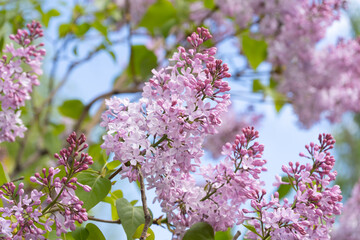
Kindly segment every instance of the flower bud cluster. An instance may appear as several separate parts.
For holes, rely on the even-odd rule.
[[[82,207],[83,203],[75,194],[78,185],[89,192],[91,188],[78,182],[75,175],[80,172],[87,169],[93,162],[91,157],[84,153],[80,153],[88,146],[84,143],[86,139],[83,133],[78,139],[74,132],[66,139],[70,146],[60,151],[60,154],[55,154],[59,164],[64,166],[66,173],[64,177],[56,176],[62,171],[58,168],[42,169],[41,173],[37,173],[29,179],[33,182],[41,186],[41,192],[35,189],[31,191],[30,195],[24,194],[23,183],[20,183],[18,187],[12,182],[4,184],[1,188],[0,192],[0,196],[5,204],[0,210],[2,214],[0,218],[0,233],[7,239],[44,239],[44,234],[53,230],[51,226],[55,223],[56,232],[58,236],[70,230],[76,230],[75,222],[81,223],[88,220],[86,209]]]
[[[330,239],[330,230],[335,220],[335,216],[340,214],[342,206],[341,202],[342,198],[339,186],[331,186],[331,182],[335,180],[336,176],[336,172],[332,170],[334,166],[334,157],[329,154],[328,150],[333,148],[335,141],[330,134],[319,134],[319,144],[311,143],[305,146],[308,152],[308,156],[302,153],[299,155],[312,161],[311,163],[303,164],[290,162],[288,166],[283,165],[282,169],[290,181],[284,182],[277,178],[278,182],[273,185],[278,186],[284,184],[289,184],[296,192],[292,202],[285,198],[282,204],[280,202],[278,192],[271,196],[271,200],[267,202],[264,196],[266,192],[264,190],[252,196],[251,205],[254,211],[243,210],[244,213],[257,213],[257,217],[248,216],[249,223],[255,227],[257,233],[251,232],[247,233],[247,238],[252,239],[263,239],[269,237],[272,239]]]
[[[30,95],[32,91],[33,86],[39,85],[38,75],[42,75],[41,62],[46,51],[43,48],[44,44],[42,43],[35,45],[32,43],[36,39],[43,36],[43,32],[41,26],[38,22],[33,21],[32,23],[27,25],[28,30],[23,30],[19,29],[16,35],[10,35],[10,39],[21,46],[16,49],[12,43],[6,45],[4,52],[7,53],[0,60],[0,103],[1,107],[0,116],[0,142],[7,141],[14,141],[17,136],[22,137],[24,132],[26,129],[21,120],[19,108],[25,105],[25,101],[30,99]],[[22,67],[26,65],[29,69]]]

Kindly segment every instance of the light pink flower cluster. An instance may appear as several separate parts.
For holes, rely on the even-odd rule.
[[[312,143],[306,146],[309,156],[301,153],[300,156],[310,159],[312,163],[303,164],[290,162],[288,166],[283,165],[282,169],[287,175],[289,182],[285,183],[277,176],[277,181],[274,185],[278,186],[282,184],[289,184],[297,192],[292,202],[285,198],[282,204],[278,198],[278,193],[272,196],[270,201],[266,201],[264,197],[267,191],[257,192],[250,197],[253,211],[245,209],[242,211],[247,214],[252,213],[257,213],[256,217],[248,215],[249,223],[255,227],[257,233],[249,231],[247,235],[247,239],[265,239],[270,236],[273,239],[330,239],[330,230],[335,220],[335,215],[339,215],[342,207],[342,198],[339,186],[330,186],[331,182],[335,180],[336,176],[336,172],[332,171],[335,161],[334,157],[329,154],[328,150],[333,148],[335,141],[330,134],[320,134],[319,139],[320,145]]]
[[[312,143],[307,148],[313,163],[304,165],[290,163],[289,167],[283,166],[283,171],[288,175],[291,185],[297,192],[292,204],[286,198],[281,205],[276,194],[269,203],[264,199],[265,192],[259,174],[266,170],[262,156],[264,146],[254,141],[259,133],[250,127],[242,129],[243,135],[237,135],[233,144],[226,143],[222,153],[227,157],[217,165],[200,168],[203,151],[202,147],[206,136],[214,134],[221,123],[220,118],[226,111],[230,103],[228,93],[229,88],[223,78],[229,77],[227,66],[214,58],[215,48],[203,49],[201,44],[212,36],[205,28],[199,28],[198,33],[194,33],[187,39],[192,47],[188,51],[181,46],[171,60],[173,64],[158,71],[153,70],[154,76],[145,85],[142,98],[136,103],[131,103],[126,99],[113,98],[106,102],[109,109],[102,115],[102,125],[107,130],[102,147],[109,153],[114,153],[114,160],[122,161],[121,174],[133,181],[138,179],[138,171],[142,171],[147,180],[148,188],[155,188],[156,197],[174,229],[174,236],[180,238],[186,229],[195,223],[202,221],[210,223],[215,231],[224,230],[237,224],[241,224],[247,219],[259,233],[248,233],[250,239],[264,239],[269,236],[275,239],[328,239],[330,229],[334,221],[334,215],[340,214],[341,202],[339,186],[329,187],[330,182],[335,180],[336,172],[331,172],[335,161],[328,151],[335,142],[331,135],[319,135],[320,146]],[[240,208],[247,200],[251,200],[252,211]],[[200,182],[195,180],[194,173],[202,177]],[[258,218],[250,215],[254,213],[259,213]],[[277,185],[287,183],[279,181]]]
[[[339,224],[335,230],[331,235],[331,239],[336,240],[355,240],[359,239],[360,233],[360,214],[359,210],[360,200],[360,180],[353,188],[351,197],[347,201],[344,206],[340,219]]]
[[[226,24],[226,17],[234,17],[233,29],[255,26],[253,33],[254,37],[265,40],[268,45],[267,51],[268,55],[266,60],[272,64],[274,74],[271,76],[279,82],[278,90],[290,99],[301,123],[308,128],[326,115],[331,121],[337,121],[345,111],[360,111],[358,98],[360,89],[358,72],[357,66],[349,64],[351,57],[357,55],[359,46],[352,42],[342,42],[336,50],[332,47],[321,49],[317,47],[318,42],[324,38],[327,28],[339,17],[340,7],[346,5],[344,0],[311,1],[303,0],[247,0],[240,3],[235,0],[222,1],[218,0],[217,5],[223,15],[223,21],[218,16],[214,16],[218,26]]]
[[[238,133],[244,128],[248,126],[254,126],[258,125],[264,115],[256,114],[250,110],[249,108],[247,112],[243,112],[237,116],[234,111],[231,107],[230,110],[222,115],[221,118],[222,123],[217,129],[217,133],[213,135],[208,135],[205,140],[204,146],[203,146],[205,150],[207,150],[212,154],[213,158],[219,158],[221,155],[222,147],[225,143],[233,141]]]
[[[164,211],[169,214],[169,221],[178,221],[177,225],[187,226],[194,222],[189,210],[184,214],[183,205],[186,209],[190,208],[181,202],[192,204],[196,202],[193,198],[202,199],[202,193],[196,190],[195,181],[190,173],[196,171],[203,153],[202,146],[205,136],[216,132],[216,127],[220,125],[220,117],[230,104],[229,95],[225,93],[230,89],[227,82],[222,79],[230,76],[227,66],[215,58],[216,48],[203,48],[201,44],[212,36],[205,28],[199,28],[198,33],[194,33],[187,39],[193,48],[187,50],[180,46],[170,61],[175,63],[158,71],[153,70],[154,76],[145,85],[143,92],[143,98],[137,103],[129,103],[128,99],[122,100],[116,97],[107,101],[108,110],[103,114],[101,126],[106,127],[107,131],[102,147],[106,149],[108,154],[115,152],[114,159],[122,162],[122,174],[132,180],[137,180],[137,166],[141,165],[141,170],[147,178],[149,188],[155,188],[159,200]],[[178,210],[176,215],[174,209]]]
[[[42,187],[41,191],[34,189],[29,195],[24,193],[23,183],[20,183],[18,187],[12,182],[4,184],[1,188],[0,192],[0,196],[4,203],[4,207],[0,209],[1,214],[0,221],[0,236],[6,239],[45,239],[44,234],[53,230],[51,227],[55,221],[57,235],[75,230],[75,221],[81,223],[88,219],[86,209],[82,208],[83,202],[76,196],[74,191],[78,186],[82,187],[86,191],[91,191],[90,187],[79,183],[74,174],[87,169],[93,162],[92,158],[85,153],[79,153],[88,146],[84,142],[86,141],[84,134],[77,138],[74,132],[66,139],[70,146],[60,151],[60,156],[55,154],[59,164],[65,166],[66,175],[63,178],[55,176],[61,172],[59,168],[42,169],[42,174],[37,173],[29,179]]]
[[[226,36],[231,36],[240,29],[250,29],[254,38],[263,39],[268,43],[267,51],[268,55],[266,60],[272,64],[272,78],[279,83],[278,90],[286,96],[292,104],[301,122],[305,127],[309,127],[326,116],[332,122],[338,121],[345,111],[360,112],[359,101],[360,92],[358,68],[353,59],[357,57],[359,48],[357,41],[340,42],[337,47],[331,46],[319,49],[317,44],[325,38],[326,31],[331,24],[340,17],[340,8],[346,5],[346,0],[331,0],[319,1],[297,0],[244,0],[240,2],[236,0],[216,0],[214,9],[205,8],[203,1],[193,1],[190,10],[190,19],[196,24],[206,24],[212,27],[215,41],[219,41]],[[136,0],[136,6],[141,6],[140,10],[133,11],[137,23],[143,16],[148,6],[155,1],[149,0]],[[181,30],[175,33],[177,39],[182,39],[184,34]],[[125,7],[125,1],[119,1],[121,7]]]
[[[43,32],[41,26],[38,22],[33,21],[32,23],[27,25],[28,30],[18,30],[17,35],[10,35],[10,39],[21,47],[17,48],[11,43],[6,46],[4,52],[8,55],[4,55],[0,61],[0,102],[1,106],[0,110],[0,142],[7,141],[14,141],[17,136],[22,137],[24,132],[26,129],[21,120],[19,108],[25,106],[25,101],[30,99],[30,94],[34,85],[39,85],[38,76],[42,74],[41,66],[41,62],[46,51],[43,48],[43,42],[37,45],[33,45],[34,40],[43,36]]]

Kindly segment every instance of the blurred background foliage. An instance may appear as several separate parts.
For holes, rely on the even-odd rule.
[[[142,83],[148,79],[152,69],[167,64],[167,59],[178,46],[186,45],[186,37],[200,25],[216,28],[213,23],[205,21],[207,16],[200,22],[191,21],[189,7],[195,0],[176,0],[171,2],[166,0],[158,0],[148,6],[137,6],[144,9],[144,15],[138,20],[127,3],[132,1],[125,1],[124,7],[120,8],[114,1],[104,0],[43,1],[39,0],[0,0],[0,50],[8,43],[8,35],[22,28],[33,19],[40,21],[45,29],[45,41],[48,54],[44,64],[44,74],[41,78],[41,86],[35,89],[31,99],[22,110],[22,118],[28,129],[24,138],[12,143],[0,143],[0,159],[12,179],[22,176],[27,179],[44,166],[55,166],[53,154],[59,151],[64,144],[64,138],[73,130],[87,134],[91,136],[89,152],[94,158],[95,162],[93,169],[101,176],[109,176],[116,170],[116,166],[106,157],[100,147],[101,130],[96,127],[105,108],[102,100],[116,94],[127,93],[136,94],[141,91]],[[234,53],[223,56],[230,65],[230,69],[237,69],[233,73],[233,81],[244,86],[256,97],[255,101],[266,103],[269,96],[276,112],[280,112],[284,104],[288,104],[286,97],[276,91],[276,84],[268,74],[258,76],[255,71],[266,58],[266,42],[253,36],[243,29],[237,29],[236,40],[243,48],[234,48]],[[119,66],[112,79],[99,79],[100,84],[107,81],[111,81],[112,89],[97,96],[90,96],[87,102],[77,99],[67,99],[57,94],[79,67],[105,54],[116,63],[124,60],[126,64]],[[345,197],[349,197],[352,187],[360,177],[360,115],[348,115],[344,124],[336,127],[336,153],[341,161],[337,161],[338,177],[337,182],[343,190]],[[360,11],[348,11],[355,37],[360,34]],[[112,219],[117,218],[113,195],[121,193],[115,191],[106,201],[112,205]],[[210,15],[218,8],[212,0],[204,0],[204,6],[211,10]],[[231,239],[230,231],[223,233],[217,233],[217,240]],[[239,65],[237,61],[233,61],[233,55],[248,59]],[[210,44],[220,45],[225,39],[214,39]],[[127,47],[127,53],[117,51],[119,45]],[[281,189],[282,196],[286,196],[289,190]],[[86,79],[81,79],[83,86],[87,87]],[[156,51],[158,45],[163,46],[161,51]],[[148,39],[152,39],[151,46],[147,45]],[[249,72],[254,75],[243,77]],[[249,104],[255,99],[251,98]]]

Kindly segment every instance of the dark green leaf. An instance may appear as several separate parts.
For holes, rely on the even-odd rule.
[[[89,231],[86,228],[82,227],[77,227],[76,230],[71,233],[74,239],[77,240],[87,240],[89,235]]]
[[[279,199],[283,199],[285,197],[290,193],[291,189],[291,185],[287,184],[283,184],[282,185],[281,184],[277,190],[278,194],[279,192]],[[283,176],[285,177],[282,177],[282,181],[287,182],[289,182],[289,180],[287,176]]]
[[[131,55],[129,65],[127,69],[127,72],[130,77],[140,77],[145,81],[147,77],[151,74],[151,70],[157,66],[157,58],[155,54],[151,51],[147,49],[144,45],[133,45],[131,51]]]
[[[249,63],[251,67],[255,70],[256,70],[259,65],[266,59],[267,55],[267,44],[264,40],[260,40],[254,39],[249,36],[249,32],[247,32],[242,35],[242,46],[243,54],[246,56]]]
[[[82,172],[84,173],[80,173],[77,177],[79,182],[86,185],[90,186],[92,188],[90,192],[86,192],[80,187],[76,190],[76,194],[84,203],[83,207],[87,209],[88,210],[95,206],[96,205],[107,196],[107,195],[111,189],[111,184],[110,180],[99,175],[89,172]]]
[[[135,207],[124,198],[118,198],[116,202],[116,206],[118,215],[120,219],[128,240],[134,239],[132,237],[136,231],[136,230],[140,225],[145,223],[144,213],[142,207]]]
[[[84,108],[84,104],[79,100],[68,100],[64,102],[63,103],[58,109],[61,115],[74,119],[78,119],[80,116]]]
[[[94,224],[92,223],[88,223],[86,226],[87,231],[88,229],[89,235],[87,239],[88,240],[106,240],[100,229]]]
[[[150,6],[140,22],[138,26],[147,28],[149,32],[153,35],[157,34],[161,34],[165,37],[167,37],[172,26],[176,24],[176,10],[170,1],[166,0],[157,0],[154,4]],[[173,23],[169,25],[168,22],[172,22]]]
[[[214,240],[214,231],[211,225],[207,223],[203,222],[201,222],[194,224],[185,234],[183,240]]]

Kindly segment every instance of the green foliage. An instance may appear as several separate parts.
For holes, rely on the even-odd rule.
[[[72,237],[76,240],[87,240],[89,235],[89,231],[85,228],[83,227],[79,227],[77,228],[76,229],[76,230],[72,232]]]
[[[203,0],[204,2],[204,6],[209,9],[212,9],[216,6],[214,0]]]
[[[151,70],[157,66],[157,58],[155,54],[151,51],[147,49],[144,45],[133,45],[131,48],[131,55],[129,65],[127,69],[127,74],[131,77],[141,78],[143,81],[151,74]]]
[[[144,228],[144,224],[141,224],[136,230],[133,236],[134,239],[137,239],[141,237],[142,232]],[[153,240],[155,239],[155,235],[153,231],[151,230],[153,229],[148,228],[147,232],[148,236],[147,236],[146,240]]]
[[[95,206],[96,205],[107,196],[111,188],[111,184],[110,180],[101,176],[101,175],[90,172],[82,172],[77,176],[78,180],[81,184],[84,184],[89,186],[92,188],[90,192],[86,192],[80,187],[76,190],[76,194],[84,203],[83,207],[87,209],[88,210]]]
[[[43,12],[41,12],[41,20],[45,27],[48,27],[49,23],[50,20],[54,17],[60,16],[61,15],[59,11],[55,9],[52,9],[45,13]]]
[[[134,239],[133,238],[133,237],[137,229],[140,225],[145,223],[145,219],[143,209],[141,206],[134,206],[130,203],[124,198],[120,198],[116,200],[116,206],[118,215],[120,219],[128,240]]]
[[[61,115],[74,119],[78,119],[81,115],[82,112],[84,108],[84,104],[79,100],[66,100],[62,105],[58,107],[58,109]]]
[[[278,189],[277,188],[277,192],[279,193],[279,198],[280,200],[287,196],[291,191],[291,185],[287,184],[284,184],[280,185]],[[289,182],[289,180],[287,176],[283,176],[285,177],[282,177],[282,181],[285,182]]]
[[[232,233],[231,235],[231,230],[230,228],[226,231],[219,231],[215,233],[215,240],[232,240],[233,238]]]
[[[247,58],[249,64],[255,71],[259,65],[265,60],[266,60],[267,54],[267,43],[263,40],[259,40],[251,38],[248,31],[241,35],[242,47],[242,51],[243,53]]]
[[[185,234],[183,240],[213,240],[215,239],[214,235],[214,231],[211,225],[205,222],[201,222],[194,224]]]
[[[278,112],[280,112],[280,111],[287,101],[287,100],[286,96],[276,90],[276,86],[277,86],[276,82],[272,79],[270,79],[270,82],[268,86],[264,85],[259,79],[254,79],[253,82],[252,91],[255,92],[263,92],[264,96],[270,96],[272,99],[274,103],[275,110]]]
[[[261,238],[262,238],[261,235],[258,234],[254,226],[250,225],[243,224],[243,226],[247,228],[249,230],[257,235]]]
[[[170,1],[166,0],[157,0],[154,4],[150,6],[145,14],[139,24],[140,27],[145,27],[153,35],[161,35],[165,37],[169,35],[170,30],[173,26],[177,24],[176,10]]]
[[[88,240],[105,240],[105,238],[101,231],[96,225],[92,223],[88,223],[86,226],[87,231],[88,229],[89,235],[87,239]]]

